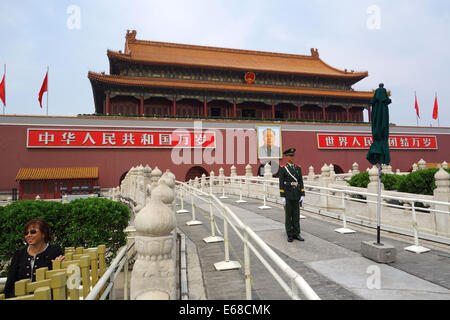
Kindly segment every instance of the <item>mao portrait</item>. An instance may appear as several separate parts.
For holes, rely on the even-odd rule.
[[[280,151],[282,146],[281,143],[281,126],[257,126],[258,156],[259,159],[281,159],[281,153]]]

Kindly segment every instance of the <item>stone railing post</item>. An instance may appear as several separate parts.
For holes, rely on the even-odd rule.
[[[219,177],[218,175],[219,183],[219,192],[223,193],[222,194],[221,198],[225,196],[226,189],[225,180],[224,169],[222,166],[219,170]]]
[[[334,169],[334,165],[332,164],[329,165],[330,178],[331,182],[335,182],[336,180],[336,175]]]
[[[245,168],[245,176],[248,177],[253,177],[252,170],[252,168],[250,164],[248,164]]]
[[[264,167],[264,178],[267,179],[271,179],[273,177],[271,166],[269,163],[270,162],[267,162]]]
[[[204,192],[205,192],[206,178],[206,177],[205,173],[203,173],[200,180],[201,191]]]
[[[129,193],[129,197],[133,199],[134,201],[136,198],[136,189],[137,167],[133,167],[131,170],[130,175],[130,182]]]
[[[199,189],[200,187],[199,177],[197,175],[194,179],[194,188]]]
[[[264,180],[265,187],[263,184],[262,188],[262,192],[266,194],[266,197],[272,197],[273,194],[271,178],[272,180],[273,176],[271,165],[269,162],[267,162],[264,167]],[[278,190],[278,184],[277,186],[277,192]],[[279,194],[279,192],[276,193]]]
[[[140,164],[137,168],[136,175],[136,189],[135,196],[134,200],[135,200],[137,204],[135,208],[136,212],[139,212],[145,205],[145,184],[144,167]]]
[[[325,163],[324,165],[321,169],[321,174],[319,180],[319,186],[322,187],[328,188],[329,185],[331,181],[330,176],[330,168]],[[321,208],[327,210],[328,208],[328,197],[329,191],[321,189],[320,194],[320,198]]]
[[[418,170],[418,166],[415,162],[412,166],[412,172],[414,172]]]
[[[436,187],[433,192],[434,200],[444,202],[450,202],[450,187],[449,189],[450,181],[450,174],[446,172],[443,168],[440,168],[438,172],[436,172],[435,176],[435,181]],[[450,237],[450,214],[448,213],[450,209],[449,206],[441,205],[435,205],[436,210],[446,211],[447,213],[435,213],[436,229],[437,234],[446,237]]]
[[[420,159],[418,163],[418,169],[421,170],[426,169],[426,161],[424,159]]]
[[[378,168],[374,165],[369,171],[369,177],[370,183],[368,184],[367,191],[369,193],[378,194]],[[367,196],[367,200],[376,202],[368,204],[368,211],[367,209],[368,214],[366,218],[373,222],[377,221],[377,205],[376,203],[378,199],[377,196]],[[381,190],[384,190],[384,186],[382,182],[381,185]]]
[[[313,182],[315,179],[315,174],[313,166],[310,166],[309,169],[308,176],[307,178],[308,182]]]
[[[146,185],[151,184],[151,177],[152,177],[151,175],[152,171],[151,166],[150,168],[147,164],[144,168],[144,186],[148,186]]]
[[[176,228],[176,221],[174,211],[164,203],[173,203],[175,197],[174,192],[167,184],[170,179],[166,177],[152,189],[151,197],[146,206],[136,215],[135,224],[136,231],[135,244],[137,253],[131,276],[130,289],[130,296],[132,300],[172,300],[177,299],[176,294],[176,276],[173,252],[174,242],[174,236],[170,233]]]
[[[248,164],[245,168],[245,177],[247,178],[251,178],[253,177],[252,168],[250,164]],[[245,181],[246,185],[247,196],[251,195],[250,194],[250,185],[254,182],[252,181],[247,180]]]
[[[233,164],[230,169],[230,184],[229,188],[231,193],[235,194],[236,192],[234,191],[238,190],[238,187],[236,186],[237,180],[237,171],[235,166]]]
[[[445,160],[442,164],[442,168],[444,169],[448,169],[448,164]]]
[[[354,162],[356,163],[353,163],[352,168],[352,175],[355,175],[360,173],[359,168],[359,167],[358,163]]]
[[[162,176],[162,173],[160,169],[156,166],[152,171],[151,176],[151,186],[152,188],[156,188],[158,185],[159,178]]]
[[[210,174],[210,180],[209,178],[210,184],[210,191],[211,193],[215,193],[215,185],[214,187],[215,181],[215,175],[214,171],[211,171]]]
[[[237,175],[237,171],[235,166],[233,164],[230,169],[230,177],[231,177],[235,178]]]

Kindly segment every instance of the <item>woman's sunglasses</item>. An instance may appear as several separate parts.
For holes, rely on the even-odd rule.
[[[32,229],[28,231],[27,231],[24,232],[24,235],[27,236],[29,232],[31,234],[36,234],[37,232],[37,230],[36,229]]]

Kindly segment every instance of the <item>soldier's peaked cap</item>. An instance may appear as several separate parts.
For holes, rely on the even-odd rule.
[[[290,148],[286,150],[282,153],[285,155],[287,155],[294,156],[295,154],[296,149],[294,148]]]

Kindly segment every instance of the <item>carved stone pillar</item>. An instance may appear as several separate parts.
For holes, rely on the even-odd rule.
[[[314,181],[315,179],[315,175],[314,168],[315,167],[311,166],[309,168],[308,179],[307,177],[308,182]]]
[[[152,188],[156,188],[158,185],[158,181],[162,174],[161,170],[156,166],[152,171],[151,175],[152,187]]]
[[[421,170],[426,169],[426,161],[424,159],[420,159],[418,163],[418,169]]]
[[[370,183],[368,184],[367,191],[368,193],[377,194],[378,194],[378,168],[374,165],[369,171],[369,177]],[[369,208],[367,217],[370,221],[375,222],[377,219],[377,200],[378,200],[376,196],[367,196],[367,200],[370,200],[376,203],[372,203],[368,204],[368,208]],[[381,185],[381,190],[384,190],[384,186],[382,182]]]
[[[147,204],[137,215],[135,221],[136,235],[135,240],[137,253],[131,276],[130,289],[130,296],[132,300],[144,300],[151,299],[172,300],[177,299],[175,286],[176,282],[174,259],[173,255],[174,237],[171,233],[176,227],[176,221],[174,213],[164,202],[173,202],[174,196],[174,192],[167,186],[166,179],[160,179],[162,180],[152,191],[151,197]]]
[[[321,174],[319,180],[319,186],[322,187],[328,188],[329,185],[331,181],[330,176],[330,168],[325,163],[324,165],[321,169]],[[321,208],[327,210],[328,206],[328,196],[329,192],[326,190],[322,190],[321,188],[320,195]]]
[[[450,202],[450,187],[449,189],[450,181],[450,175],[441,167],[437,173],[436,171],[435,178],[435,182],[437,187],[433,190],[434,200],[442,202]],[[450,236],[450,215],[447,213],[435,213],[436,228],[437,234],[441,236],[448,237]],[[435,209],[443,211],[449,211],[449,206],[441,205],[435,205]]]
[[[353,171],[352,169],[352,175],[355,175],[360,173],[359,168],[359,167],[358,163],[354,162],[356,163],[353,163],[352,167]]]
[[[264,177],[265,179],[269,179],[273,177],[273,175],[271,171],[271,165],[267,162],[264,167]]]

